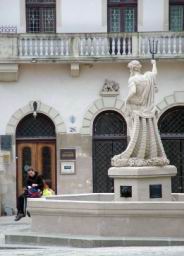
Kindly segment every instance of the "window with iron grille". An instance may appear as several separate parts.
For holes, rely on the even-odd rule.
[[[137,0],[108,0],[108,31],[111,32],[135,32],[137,29]]]
[[[55,33],[56,31],[56,0],[26,0],[26,18],[27,32],[30,33]]]
[[[30,114],[26,116],[21,120],[17,126],[16,133],[16,137],[17,139],[30,138],[34,139],[37,138],[37,139],[41,138],[43,139],[44,137],[48,139],[49,138],[55,138],[56,134],[55,133],[55,126],[53,122],[45,115],[40,113],[38,113],[36,118],[33,117],[33,114]]]
[[[183,31],[184,29],[184,0],[170,0],[169,15],[169,26],[171,31]]]

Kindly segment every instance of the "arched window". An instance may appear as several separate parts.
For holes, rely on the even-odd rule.
[[[16,130],[16,137],[17,139],[22,138],[38,138],[36,139],[43,138],[52,138],[56,136],[55,131],[55,126],[54,124],[46,115],[39,113],[35,119],[33,116],[33,114],[30,114],[24,117],[19,123]]]
[[[111,32],[133,32],[137,31],[137,0],[108,0],[108,31]]]
[[[55,33],[56,31],[56,0],[26,0],[26,12],[27,32],[30,33]]]

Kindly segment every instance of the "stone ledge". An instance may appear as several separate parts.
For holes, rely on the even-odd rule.
[[[184,246],[184,239],[164,238],[151,238],[143,237],[139,238],[117,237],[113,237],[105,238],[93,236],[59,236],[52,234],[49,235],[30,233],[22,232],[20,233],[9,234],[5,234],[5,244],[19,245],[22,244],[38,246],[66,246],[80,248],[84,248],[107,247],[113,247],[122,246],[120,247],[129,246]]]
[[[128,178],[134,178],[153,177],[171,176],[175,176],[177,174],[177,170],[175,166],[169,165],[168,166],[158,167],[160,166],[154,167],[149,166],[145,167],[111,167],[108,171],[108,175],[111,177],[115,178],[122,177],[123,179]]]

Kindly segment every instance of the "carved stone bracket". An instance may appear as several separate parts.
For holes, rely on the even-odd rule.
[[[0,81],[5,82],[12,82],[17,81],[18,77],[18,74],[19,68],[17,64],[0,64]]]
[[[79,63],[72,63],[70,66],[71,76],[74,77],[79,77],[80,75],[80,67]]]

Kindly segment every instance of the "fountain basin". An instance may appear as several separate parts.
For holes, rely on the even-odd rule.
[[[69,195],[55,196],[37,199],[28,199],[28,207],[32,217],[32,231],[44,233],[65,235],[86,236],[113,237],[149,237],[180,238],[184,238],[184,194],[172,194],[172,201],[158,201],[154,198],[153,201],[136,201],[132,202],[128,201],[114,201],[114,194],[103,194],[81,194]]]

